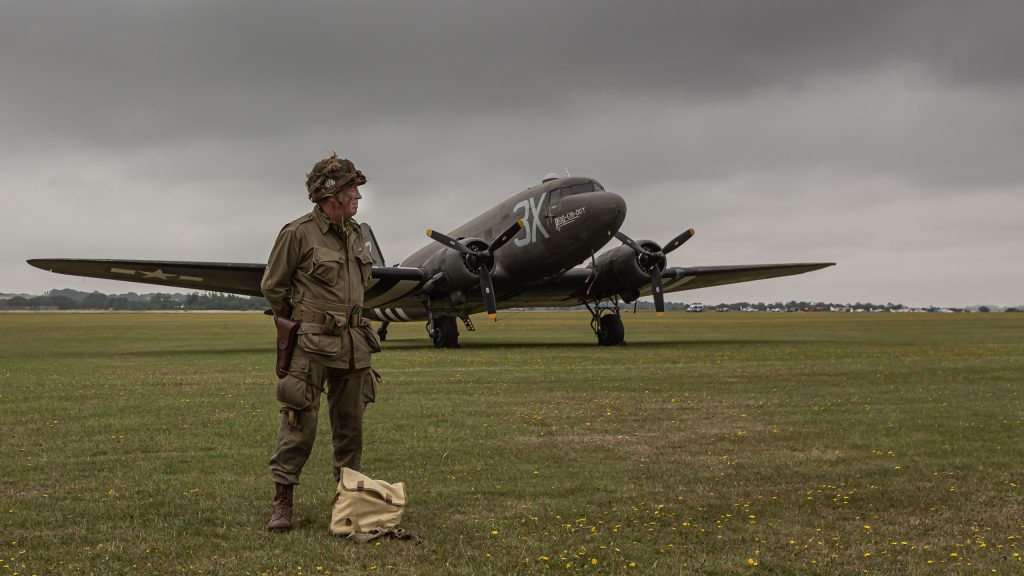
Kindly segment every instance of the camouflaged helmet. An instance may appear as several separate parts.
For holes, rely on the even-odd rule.
[[[317,162],[306,176],[306,185],[310,200],[315,203],[339,192],[353,183],[360,186],[365,184],[367,180],[363,173],[355,168],[354,164],[349,160],[340,158],[333,152],[330,156]]]

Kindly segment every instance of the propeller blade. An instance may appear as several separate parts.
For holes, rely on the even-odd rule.
[[[429,229],[428,229],[425,234],[432,239],[444,245],[454,249],[465,255],[468,255],[473,252],[467,247],[456,240],[442,233]]]
[[[493,286],[489,272],[486,266],[481,268],[479,276],[481,291],[488,316],[492,321],[496,321],[496,302],[494,294]]]
[[[664,317],[664,293],[663,293],[661,277],[662,272],[659,266],[654,266],[651,273],[651,281],[652,295],[654,299],[656,314],[659,318]]]
[[[638,253],[650,256],[652,254],[641,247],[634,241],[623,233],[618,231],[614,235],[614,236],[628,246]]]
[[[496,238],[493,241],[488,248],[488,252],[492,254],[499,248],[505,244],[515,236],[525,226],[522,220],[518,220],[514,223],[500,235]]]
[[[485,251],[479,252],[472,250],[460,242],[444,234],[430,229],[426,231],[427,236],[440,243],[456,250],[467,257],[466,263],[473,269],[479,266],[479,277],[481,292],[487,314],[492,320],[496,320],[496,301],[488,263],[494,251],[503,246],[517,234],[524,226],[523,220],[517,220],[491,243]]]
[[[691,228],[676,237],[657,253],[653,253],[643,248],[623,233],[617,231],[614,236],[639,254],[649,257],[648,259],[640,258],[641,267],[651,266],[650,280],[652,295],[654,300],[657,318],[664,317],[665,311],[664,295],[661,276],[662,272],[661,263],[665,263],[665,255],[673,251],[693,237],[695,230]]]
[[[668,254],[686,242],[693,237],[695,232],[693,228],[691,228],[670,241],[662,250],[663,254]]]

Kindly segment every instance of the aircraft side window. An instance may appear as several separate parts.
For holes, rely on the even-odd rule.
[[[560,200],[563,194],[564,188],[557,188],[549,193],[548,208],[549,217],[554,217],[560,209]]]

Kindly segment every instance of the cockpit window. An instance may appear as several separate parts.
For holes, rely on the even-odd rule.
[[[556,194],[560,197],[566,197],[581,193],[600,191],[604,191],[600,185],[593,182],[585,182],[582,183],[564,187],[558,189],[552,193],[553,198]]]

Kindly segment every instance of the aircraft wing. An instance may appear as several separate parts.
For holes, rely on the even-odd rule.
[[[215,292],[220,292],[261,297],[260,284],[266,264],[198,262],[176,262],[133,260],[49,259],[34,259],[27,262],[32,266],[52,272],[77,276],[126,281]],[[419,268],[374,266],[372,276],[375,280],[367,290],[372,290],[377,284],[393,286],[397,284],[416,286],[423,280],[423,272]]]
[[[27,262],[40,269],[62,274],[261,297],[260,283],[265,267],[262,263],[175,262],[138,260],[45,259],[34,259]],[[799,274],[827,267],[835,263],[798,263],[791,264],[679,267],[667,268],[662,274],[664,292],[671,292]],[[496,279],[495,287],[500,308],[535,306],[576,306],[587,297],[587,291],[592,279],[592,270],[585,268],[574,268],[548,282],[530,285],[517,285],[504,279]],[[381,307],[423,306],[418,288],[424,283],[424,272],[420,268],[374,266],[371,284],[366,288],[366,308]],[[650,296],[650,284],[640,288],[641,295]]]
[[[787,263],[780,264],[680,267],[674,267],[664,270],[662,274],[663,289],[665,293],[736,283],[801,274],[835,265],[835,263]],[[640,290],[643,296],[651,295],[650,284]]]
[[[800,274],[834,265],[834,263],[787,263],[776,264],[682,267],[667,268],[662,274],[664,292],[672,292]],[[588,298],[588,290],[594,277],[590,268],[575,268],[546,283],[502,289],[505,282],[496,282],[496,291],[500,308],[533,307],[569,307],[578,305]],[[651,296],[650,283],[639,289],[642,296]]]

